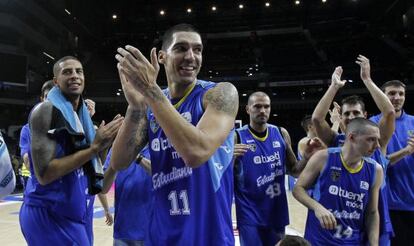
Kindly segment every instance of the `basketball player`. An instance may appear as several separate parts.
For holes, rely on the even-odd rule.
[[[378,201],[379,192],[383,178],[382,167],[375,161],[369,158],[378,146],[380,136],[378,125],[364,118],[355,118],[348,123],[346,131],[346,137],[343,147],[330,148],[319,151],[311,157],[297,182],[293,192],[294,197],[309,209],[305,232],[305,238],[313,245],[362,245],[364,234],[368,235],[369,245],[378,245],[379,235],[379,224]],[[305,190],[314,185],[313,197],[311,198]]]
[[[114,246],[141,246],[145,245],[145,238],[148,228],[148,219],[152,205],[152,184],[150,174],[146,168],[150,168],[149,154],[149,150],[146,146],[128,168],[118,172],[114,172],[110,165],[110,161],[112,150],[108,153],[105,163],[105,169],[104,188],[102,192],[108,192],[115,178],[115,217],[113,237],[114,237]]]
[[[190,25],[180,24],[169,29],[164,34],[162,47],[157,56],[155,48],[151,49],[151,63],[144,57],[138,49],[128,45],[124,48],[119,48],[116,57],[124,93],[129,105],[124,122],[114,143],[111,164],[115,170],[126,168],[148,142],[150,150],[154,204],[153,210],[149,220],[149,228],[148,245],[234,245],[231,215],[231,207],[233,191],[232,154],[234,145],[233,127],[238,108],[238,94],[236,88],[230,83],[214,83],[196,79],[202,64],[203,44],[199,33]],[[159,68],[159,63],[164,65],[169,88],[163,90],[156,84]]]
[[[67,55],[56,62],[53,69],[55,87],[48,92],[47,100],[33,109],[29,122],[32,136],[31,147],[31,154],[33,163],[31,181],[28,185],[19,216],[21,228],[28,245],[91,245],[90,236],[87,231],[86,224],[87,194],[90,187],[86,176],[82,167],[90,161],[97,169],[100,164],[98,157],[99,153],[111,144],[122,122],[123,118],[119,116],[109,123],[102,122],[96,133],[87,108],[81,96],[84,88],[84,77],[82,65],[78,59]]]
[[[360,75],[362,80],[378,107],[382,113],[382,117],[378,124],[380,131],[379,148],[373,153],[372,158],[382,166],[385,176],[387,168],[389,164],[389,160],[385,157],[387,145],[393,133],[395,126],[395,113],[392,104],[385,94],[379,89],[371,79],[370,70],[370,63],[367,57],[359,55],[356,62],[360,67]],[[328,111],[336,92],[345,85],[345,81],[341,79],[342,71],[342,67],[337,67],[332,75],[332,82],[329,88],[316,107],[313,114],[312,118],[317,135],[320,138],[329,146],[336,147],[341,146],[345,138],[345,134],[339,134],[331,130],[324,119]],[[355,96],[350,96],[342,100],[341,113],[341,125],[346,129],[348,122],[357,117],[361,117],[366,118],[367,113],[362,98]],[[379,203],[380,219],[380,246],[388,246],[390,243],[390,238],[393,234],[392,226],[388,211],[388,206],[386,196],[385,180],[384,184],[381,188]]]
[[[271,100],[267,94],[259,91],[254,93],[249,96],[246,110],[249,116],[250,120],[249,124],[237,129],[238,141],[236,148],[246,147],[246,151],[238,154],[239,150],[235,150],[237,158],[235,162],[235,196],[237,219],[237,224],[240,235],[240,244],[248,246],[251,245],[270,245],[274,246],[285,234],[285,227],[289,222],[289,218],[286,192],[284,187],[285,181],[285,174],[298,175],[304,166],[298,163],[291,146],[291,140],[287,130],[268,123],[271,107]]]

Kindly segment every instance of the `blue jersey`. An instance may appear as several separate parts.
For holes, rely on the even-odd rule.
[[[142,166],[134,162],[126,169],[118,172],[115,181],[115,207],[114,230],[114,238],[116,239],[144,241],[148,225],[148,216],[151,209],[151,196],[152,191],[150,175],[146,172]],[[144,148],[141,153],[145,158],[149,159],[149,152],[148,148]],[[105,167],[109,166],[112,151],[110,151],[107,156]]]
[[[341,159],[341,148],[329,148],[327,161],[316,182],[312,197],[332,213],[335,217],[337,222],[337,227],[333,230],[329,230],[322,228],[313,210],[309,210],[305,231],[305,238],[310,241],[312,245],[360,245],[363,239],[364,225],[364,216],[369,200],[370,192],[375,182],[376,168],[376,162],[369,158],[363,158],[359,170],[348,170]]]
[[[286,145],[283,137],[276,126],[267,123],[267,132],[265,137],[259,138],[252,133],[247,125],[237,130],[242,144],[249,145],[249,149],[243,156],[238,158],[235,170],[235,196],[237,219],[239,225],[269,226],[275,229],[283,228],[289,223],[289,219],[286,192],[284,187],[285,179]]]
[[[388,198],[389,208],[391,210],[395,210],[414,211],[414,155],[412,154],[407,156],[388,168],[387,173]],[[401,116],[395,120],[395,131],[387,147],[387,154],[391,154],[405,147],[410,136],[414,135],[414,116],[403,112]],[[378,123],[383,115],[379,114],[370,118],[371,121]]]
[[[22,127],[20,135],[19,148],[20,146],[20,154],[22,158],[24,154],[29,153],[30,153],[30,143],[31,141],[29,124],[27,123]]]
[[[149,110],[147,115],[149,123],[149,142],[152,167],[152,180],[154,200],[153,212],[150,218],[148,244],[157,245],[234,245],[231,215],[231,206],[233,194],[233,182],[232,159],[234,144],[234,129],[207,162],[194,169],[187,166],[167,138],[163,130],[158,124],[152,112]],[[174,106],[184,119],[193,125],[197,125],[204,112],[202,101],[205,92],[216,85],[215,83],[198,80],[190,91]],[[163,91],[168,98],[168,89]]]
[[[380,235],[387,233],[393,234],[393,230],[391,221],[389,213],[387,194],[386,175],[387,170],[389,161],[381,152],[380,148],[377,148],[371,157],[374,160],[382,167],[384,175],[384,179],[382,183],[379,195],[378,206],[379,213],[380,217]],[[345,134],[338,134],[333,142],[338,145],[333,147],[338,147],[342,146],[345,141]]]
[[[87,207],[87,180],[84,175],[83,168],[81,167],[65,175],[46,185],[41,185],[37,179],[33,168],[30,169],[31,177],[28,181],[24,194],[24,202],[26,205],[43,207],[63,217],[79,222],[86,223],[87,219],[86,209]],[[65,131],[57,131],[51,137],[56,140],[56,154],[55,158],[60,158],[72,154],[74,150],[73,142]],[[30,162],[33,163],[32,160],[31,155],[29,155]]]
[[[328,147],[342,147],[345,141],[345,134],[341,133],[342,134],[337,134],[335,137],[333,142],[331,146]]]

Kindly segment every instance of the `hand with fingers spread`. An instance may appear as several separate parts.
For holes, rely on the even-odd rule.
[[[240,156],[242,156],[249,150],[249,146],[245,144],[235,144],[234,148],[233,157],[236,158]]]
[[[152,48],[150,56],[151,64],[147,59],[138,49],[132,46],[128,45],[124,48],[117,48],[118,55],[117,53],[115,57],[118,62],[118,70],[122,72],[127,80],[132,86],[135,90],[146,96],[150,94],[153,87],[157,87],[156,81],[160,67],[159,66],[157,55],[156,48]]]
[[[341,66],[337,66],[339,67],[336,67],[332,75],[332,85],[339,89],[340,88],[341,88],[345,85],[346,81],[347,80],[341,80],[341,76],[343,72],[343,70]]]
[[[117,134],[118,131],[122,124],[124,117],[123,118],[120,114],[116,115],[112,121],[105,125],[105,121],[102,121],[99,127],[96,132],[95,138],[91,146],[96,152],[99,152],[109,147],[112,143]]]
[[[89,113],[90,117],[94,117],[93,116],[95,113],[95,102],[93,100],[89,99],[85,99],[84,101],[85,101],[87,108],[87,109]]]
[[[315,215],[318,219],[322,227],[322,228],[330,230],[336,229],[335,228],[337,224],[336,219],[332,213],[324,207],[321,205],[316,208],[315,210]]]
[[[362,55],[360,55],[356,58],[358,59],[354,62],[357,63],[360,67],[360,74],[361,78],[364,82],[369,81],[371,81],[370,68],[370,63],[368,58]]]

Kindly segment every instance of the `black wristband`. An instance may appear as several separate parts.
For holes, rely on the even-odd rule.
[[[138,155],[135,161],[137,164],[141,164],[140,163],[144,157],[143,155],[139,154]]]

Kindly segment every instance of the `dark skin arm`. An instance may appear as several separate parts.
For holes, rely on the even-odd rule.
[[[77,169],[96,156],[101,151],[109,146],[115,137],[119,128],[123,121],[123,117],[117,116],[114,120],[107,124],[102,122],[96,133],[95,138],[90,147],[70,155],[59,158],[55,157],[57,145],[56,141],[48,135],[48,131],[51,125],[53,105],[49,102],[44,102],[33,110],[30,120],[32,137],[31,146],[31,151],[33,159],[33,165],[36,177],[40,184],[44,185],[48,184],[65,175]]]

